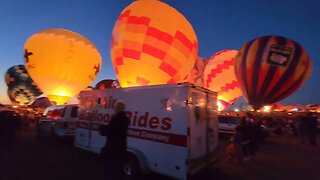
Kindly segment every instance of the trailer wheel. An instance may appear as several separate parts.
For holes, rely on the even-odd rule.
[[[130,179],[135,180],[133,179],[138,179],[139,175],[140,177],[141,171],[141,170],[138,159],[137,158],[133,153],[128,152],[127,155],[127,160],[124,166],[124,172],[127,178]]]

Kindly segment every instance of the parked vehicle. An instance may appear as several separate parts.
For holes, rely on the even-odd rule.
[[[239,116],[222,115],[219,115],[218,118],[218,128],[219,133],[226,134],[230,134],[230,135],[234,134],[235,127],[240,124],[241,117]]]
[[[51,106],[47,108],[46,109],[43,114],[43,115],[40,119],[38,125],[38,136],[41,137],[48,137],[69,138],[73,138],[75,134],[76,123],[78,118],[78,105],[61,105],[59,106]]]
[[[126,105],[126,112],[130,120],[130,124],[128,132],[128,161],[124,169],[128,176],[134,177],[141,173],[152,171],[179,179],[186,179],[188,175],[192,175],[207,166],[217,158],[216,151],[218,145],[217,99],[217,94],[209,90],[186,83],[172,84],[125,88],[119,88],[99,90],[84,91],[80,93],[80,117],[77,124],[75,139],[75,146],[99,154],[106,141],[106,137],[100,135],[98,129],[101,124],[108,124],[114,112],[113,107],[117,101],[123,101]]]

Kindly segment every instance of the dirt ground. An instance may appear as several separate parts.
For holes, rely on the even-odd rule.
[[[65,180],[69,179],[74,180],[87,180],[91,179],[98,180],[103,180],[102,165],[99,156],[77,149],[69,144],[48,140],[40,140],[36,138],[34,132],[30,131],[24,131],[18,138],[11,151],[5,153],[3,158],[0,162],[2,180]],[[275,180],[290,179],[320,179],[320,147],[315,148],[307,144],[300,144],[298,138],[287,135],[285,136],[274,136],[269,137],[267,142],[260,146],[260,150],[252,160],[244,163],[240,166],[235,163],[229,163],[225,157],[225,149],[229,142],[226,138],[220,138],[219,160],[205,171],[199,173],[190,179],[271,179]],[[167,177],[152,173],[153,174],[143,175],[140,179],[171,179]],[[318,144],[320,144],[319,136],[318,138]]]

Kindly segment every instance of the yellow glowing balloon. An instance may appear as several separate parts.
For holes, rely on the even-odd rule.
[[[24,46],[25,52],[24,56],[25,58],[25,64],[30,75],[39,87],[48,97],[52,101],[54,101],[58,104],[63,104],[88,86],[95,78],[100,69],[102,63],[100,54],[95,46],[88,40],[79,34],[63,29],[50,29],[38,32],[37,32],[28,39]]]
[[[196,35],[191,25],[184,16],[175,9],[168,5],[158,0],[141,0],[134,2],[123,10],[116,22],[113,30],[112,39],[111,55],[114,68],[120,83],[121,87],[137,86],[142,85],[167,84],[182,82],[192,69],[196,61],[198,53],[198,45]]]

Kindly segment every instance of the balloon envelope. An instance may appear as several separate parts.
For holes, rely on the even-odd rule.
[[[204,79],[205,87],[213,91],[218,92],[218,98],[223,104],[224,108],[231,104],[241,96],[242,94],[234,72],[234,66],[235,58],[238,52],[239,51],[233,50],[223,50],[213,55],[209,60],[205,68],[204,73]]]
[[[67,102],[69,98],[74,96],[87,87],[95,78],[101,67],[101,57],[96,47],[88,40],[79,34],[63,29],[50,29],[42,31],[36,33],[29,38],[25,44],[25,63],[29,73],[34,81],[37,83],[40,88],[48,97],[51,101],[55,101],[58,105]]]
[[[157,0],[142,0],[134,2],[123,10],[120,15],[115,24],[112,35],[111,50],[111,56],[113,65],[121,87],[174,83],[182,82],[191,70],[195,63],[198,53],[197,37],[192,27],[185,17],[176,10],[168,5]]]
[[[8,90],[7,90],[9,98],[13,104],[27,104],[33,101],[36,97],[41,96],[42,92],[31,78],[26,69],[24,65],[16,65],[11,67],[6,71],[5,76],[5,80],[8,87]]]
[[[202,57],[198,57],[194,66],[191,71],[187,76],[184,81],[194,84],[201,87],[204,87],[204,75],[203,75],[205,67],[208,62],[209,61]]]
[[[247,42],[240,50],[236,57],[235,70],[237,78],[246,101],[250,103],[255,109],[260,109],[263,105],[275,103],[295,92],[310,75],[312,70],[312,63],[307,53],[301,45],[294,41],[284,37],[278,36],[263,36]]]

